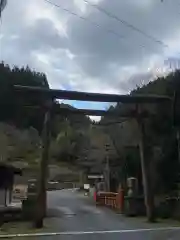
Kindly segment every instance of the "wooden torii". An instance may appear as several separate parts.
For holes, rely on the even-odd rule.
[[[151,183],[149,173],[148,175],[147,163],[145,155],[145,138],[144,124],[143,119],[148,117],[147,115],[143,115],[140,106],[141,103],[151,103],[149,104],[158,103],[172,103],[172,98],[167,96],[149,95],[125,95],[107,94],[93,93],[73,91],[50,89],[48,89],[37,87],[21,86],[17,85],[13,88],[19,93],[35,94],[43,96],[46,101],[45,106],[46,110],[44,122],[42,141],[43,146],[42,153],[41,164],[41,168],[38,191],[37,202],[37,214],[35,222],[35,226],[40,229],[43,225],[43,220],[46,214],[46,185],[47,173],[48,161],[50,138],[50,122],[52,110],[56,113],[63,114],[80,114],[94,116],[117,116],[123,118],[136,118],[139,128],[140,135],[139,142],[140,154],[144,191],[146,211],[146,214],[149,221],[153,221],[155,217],[154,212],[154,198],[151,189]],[[131,103],[135,103],[137,106],[136,112],[128,115],[121,115],[114,113],[108,112],[104,110],[75,109],[55,108],[53,110],[52,103],[54,99],[75,100],[83,101],[106,102],[119,102],[127,104]]]

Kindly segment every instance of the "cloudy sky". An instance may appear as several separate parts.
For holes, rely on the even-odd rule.
[[[137,85],[141,85],[153,79],[157,73],[156,70],[161,74],[165,71],[163,64],[164,60],[175,57],[179,59],[180,53],[180,0],[164,0],[164,4],[159,0],[87,0],[92,4],[88,4],[85,0],[48,0],[60,7],[58,7],[50,4],[43,0],[8,0],[8,3],[2,14],[2,23],[0,27],[0,59],[11,65],[16,65],[20,66],[28,64],[31,68],[46,73],[51,88],[65,89],[94,92],[115,93],[126,94]],[[81,108],[85,107],[92,108],[106,108],[107,104],[73,102],[74,106]],[[97,6],[106,10],[120,19],[126,21],[142,31],[138,31],[105,14],[97,9]]]

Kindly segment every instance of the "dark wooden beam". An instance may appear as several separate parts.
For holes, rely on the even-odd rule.
[[[145,94],[147,95],[140,94],[142,95],[126,95],[106,94],[95,93],[81,92],[64,90],[50,89],[43,88],[37,87],[33,87],[16,85],[15,84],[14,88],[17,92],[18,91],[25,93],[32,93],[39,94],[43,95],[48,98],[71,100],[87,101],[102,102],[111,102],[132,103],[148,103],[165,102],[173,100],[171,98],[167,96],[151,95]]]
[[[110,116],[106,110],[102,110],[82,109],[77,109],[59,108],[57,107],[53,109],[53,112],[57,114],[66,115],[74,114],[77,115],[81,115],[96,116]],[[111,116],[113,115],[112,113]]]
[[[54,106],[51,110],[53,115],[54,114],[69,115],[75,114],[73,115],[79,115],[96,116],[101,116],[116,117],[122,120],[122,119],[133,118],[137,118],[136,113],[137,112],[133,111],[127,113],[119,114],[121,113],[112,112],[104,110],[85,109],[67,108],[62,108],[57,105],[58,106]],[[25,106],[23,107],[30,108],[37,109],[37,110],[41,108],[40,106]],[[142,119],[143,118],[146,118],[150,115],[146,112],[145,112],[141,114]],[[44,109],[45,111],[48,109]]]
[[[116,117],[122,120],[122,119],[127,118],[136,118],[137,116],[137,112],[132,110],[126,113],[120,113],[103,110],[86,109],[66,108],[59,108],[57,105],[52,111],[57,114],[66,115],[74,114],[77,115],[97,116],[101,116]],[[143,118],[147,118],[149,117],[149,113],[145,111],[141,113],[141,117]]]
[[[104,110],[100,110],[82,109],[72,109],[60,108],[56,108],[54,111],[55,113],[65,115],[67,114],[68,115],[72,114],[94,116],[105,116],[114,117],[118,117],[122,119],[123,118],[135,118],[137,117],[137,113],[134,111],[133,111],[126,113],[121,114],[119,113],[113,112],[109,112]],[[142,119],[143,118],[146,118],[150,115],[146,112],[145,112],[141,114]]]

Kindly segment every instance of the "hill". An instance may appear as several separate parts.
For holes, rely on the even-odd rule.
[[[48,89],[49,85],[45,74],[31,70],[28,66],[26,67],[19,68],[15,66],[12,68],[3,62],[0,65],[0,76],[1,74],[0,83],[0,129],[1,157],[0,161],[13,164],[16,163],[26,163],[33,167],[37,168],[40,160],[41,135],[43,126],[44,117],[44,113],[43,107],[45,99],[41,95],[29,94],[19,94],[13,90],[13,86],[16,85],[40,87]],[[83,130],[85,132],[91,121],[87,116],[71,115],[66,116],[58,115],[52,115],[52,143],[54,143],[58,135],[64,132],[64,126],[68,123],[71,128],[75,132]],[[54,101],[55,106],[61,108],[73,108],[72,106]]]
[[[179,174],[180,166],[178,162],[178,156],[176,132],[173,123],[173,116],[172,105],[166,104],[151,104],[141,103],[142,110],[147,112],[149,116],[145,121],[144,119],[146,139],[146,149],[148,152],[147,156],[152,176],[155,193],[172,191],[177,188],[177,182],[179,182]],[[140,158],[137,154],[135,158],[135,153],[139,143],[138,130],[136,121],[131,119],[126,119],[121,123],[117,123],[112,125],[106,126],[105,130],[113,139],[117,149],[119,149],[120,153],[119,157],[124,164],[121,168],[125,168],[127,177],[133,173],[127,168],[128,162],[137,169],[140,162]],[[180,71],[176,71],[163,78],[159,78],[143,86],[133,90],[130,94],[148,94],[167,95],[173,97],[176,90],[179,94],[180,84]],[[113,111],[119,113],[130,112],[136,108],[135,104],[125,104],[117,103],[115,107],[110,107],[109,111]],[[99,125],[103,125],[111,121],[120,122],[120,118],[113,118],[103,117]],[[175,112],[178,116],[180,113],[180,108]],[[141,169],[139,169],[139,178],[141,178]],[[177,124],[180,125],[180,120],[177,118]]]

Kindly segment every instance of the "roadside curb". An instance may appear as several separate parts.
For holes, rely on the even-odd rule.
[[[8,238],[23,237],[37,237],[52,236],[56,236],[60,234],[58,233],[28,233],[30,234],[26,233],[24,234],[0,234],[0,238]]]
[[[155,232],[159,231],[176,230],[180,230],[180,227],[165,227],[161,228],[146,228],[132,229],[128,229],[110,230],[92,231],[84,231],[66,232],[61,232],[43,233],[39,233],[21,234],[10,234],[0,235],[0,238],[7,238],[24,237],[42,237],[49,236],[72,235],[89,235],[100,234],[98,235],[107,234],[120,233],[124,233],[147,232]]]

